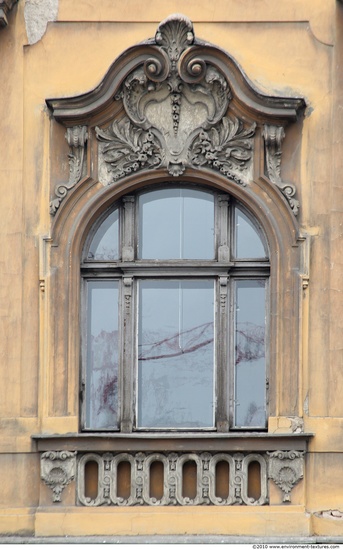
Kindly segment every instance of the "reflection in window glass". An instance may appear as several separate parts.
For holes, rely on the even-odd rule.
[[[265,258],[267,255],[260,235],[252,221],[239,209],[235,207],[235,231],[236,235],[235,250],[235,254],[236,258]]]
[[[214,259],[214,196],[210,193],[198,190],[188,189],[176,189],[171,188],[151,192],[140,195],[139,200],[139,218],[140,222],[139,235],[139,258],[150,259]]]
[[[115,210],[105,219],[96,232],[92,240],[89,250],[87,259],[100,261],[105,260],[117,260],[119,257],[119,211]]]
[[[87,355],[86,427],[94,429],[115,428],[118,422],[118,288],[118,281],[97,281],[87,281],[88,297]]]
[[[235,282],[236,290],[235,347],[235,427],[265,427],[266,419],[266,391],[265,387],[266,373],[265,334],[265,280],[241,280]]]
[[[157,428],[187,428],[214,427],[214,280],[170,280],[164,281],[146,280],[139,283],[139,324],[138,347],[138,426]]]

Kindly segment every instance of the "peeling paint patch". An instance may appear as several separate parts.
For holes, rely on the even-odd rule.
[[[24,15],[26,27],[27,38],[30,45],[34,44],[40,40],[44,35],[49,21],[53,21],[57,20],[59,0],[25,0]]]
[[[326,518],[338,520],[343,520],[343,512],[339,510],[323,510],[325,511],[317,512],[314,515],[321,518]]]

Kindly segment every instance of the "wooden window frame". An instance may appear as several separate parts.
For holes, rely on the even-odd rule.
[[[270,263],[268,259],[234,259],[234,250],[235,229],[234,222],[235,209],[238,208],[252,220],[266,248],[267,240],[259,223],[245,207],[228,194],[223,194],[208,186],[192,186],[187,182],[177,184],[184,188],[194,188],[212,193],[214,197],[215,239],[215,260],[153,260],[135,259],[138,254],[138,197],[145,189],[141,189],[134,195],[124,195],[120,201],[116,201],[93,225],[86,240],[81,263],[82,289],[82,315],[81,350],[82,364],[80,385],[81,389],[81,407],[80,430],[86,432],[161,432],[165,431],[194,432],[265,431],[268,426],[246,427],[234,426],[234,393],[235,389],[234,372],[234,335],[235,329],[234,306],[234,286],[236,280],[255,280],[260,279],[266,281],[266,337],[265,342],[266,394],[266,422],[268,419],[269,351],[269,291]],[[137,360],[136,341],[138,308],[137,304],[138,280],[143,279],[164,279],[193,279],[210,278],[214,280],[215,296],[215,311],[214,320],[216,329],[215,344],[214,381],[215,403],[215,419],[213,428],[174,428],[166,429],[137,427]],[[88,280],[119,280],[119,338],[120,346],[119,357],[118,406],[119,416],[118,429],[96,429],[85,426],[85,410],[86,406],[85,389],[87,385],[86,374],[86,336],[85,332],[87,312],[86,299],[86,288]],[[121,241],[118,261],[99,261],[87,259],[87,252],[95,232],[104,220],[116,208],[120,209],[119,222]],[[171,188],[173,183],[167,182],[161,188]]]

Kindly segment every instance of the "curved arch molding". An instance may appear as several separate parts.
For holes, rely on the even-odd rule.
[[[295,184],[282,182],[281,171],[282,145],[286,126],[302,117],[306,105],[303,98],[287,98],[262,95],[252,84],[232,57],[218,48],[195,38],[192,21],[182,15],[175,13],[160,23],[154,38],[127,50],[115,61],[99,86],[90,92],[77,97],[47,100],[47,104],[55,119],[66,127],[66,139],[70,148],[69,157],[70,170],[69,181],[56,185],[50,204],[50,214],[55,215],[64,199],[88,176],[86,165],[87,155],[91,161],[87,165],[96,167],[90,177],[106,186],[110,186],[136,172],[150,172],[156,169],[162,170],[169,179],[184,176],[191,170],[218,172],[238,186],[248,186],[252,180],[264,176],[278,189],[295,216],[299,209]],[[264,161],[261,166],[261,150]]]

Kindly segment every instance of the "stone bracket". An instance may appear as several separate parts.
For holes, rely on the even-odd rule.
[[[61,494],[65,487],[75,478],[76,468],[76,451],[49,451],[51,452],[46,452],[41,455],[41,478],[52,491],[53,495],[53,503],[61,502]]]
[[[304,460],[303,458],[304,452],[294,451],[277,451],[273,452],[268,452],[269,458],[269,468],[268,477],[273,480],[278,487],[283,491],[283,502],[291,502],[290,492],[293,488],[303,477],[303,472]]]
[[[12,8],[16,4],[18,0],[0,0],[0,30],[8,25],[8,21],[7,16]]]
[[[70,153],[68,154],[69,162],[69,181],[64,184],[58,184],[55,188],[55,196],[50,203],[50,214],[55,215],[62,201],[67,195],[70,190],[79,182],[82,177],[85,153],[85,148],[88,137],[87,126],[75,126],[67,129],[65,137],[70,148]]]
[[[269,125],[265,124],[263,131],[263,136],[265,144],[265,158],[266,172],[269,179],[272,183],[278,187],[287,200],[295,216],[298,214],[300,202],[295,198],[296,188],[293,184],[283,182],[281,178],[281,172],[282,142],[285,136],[285,132],[282,126]]]

